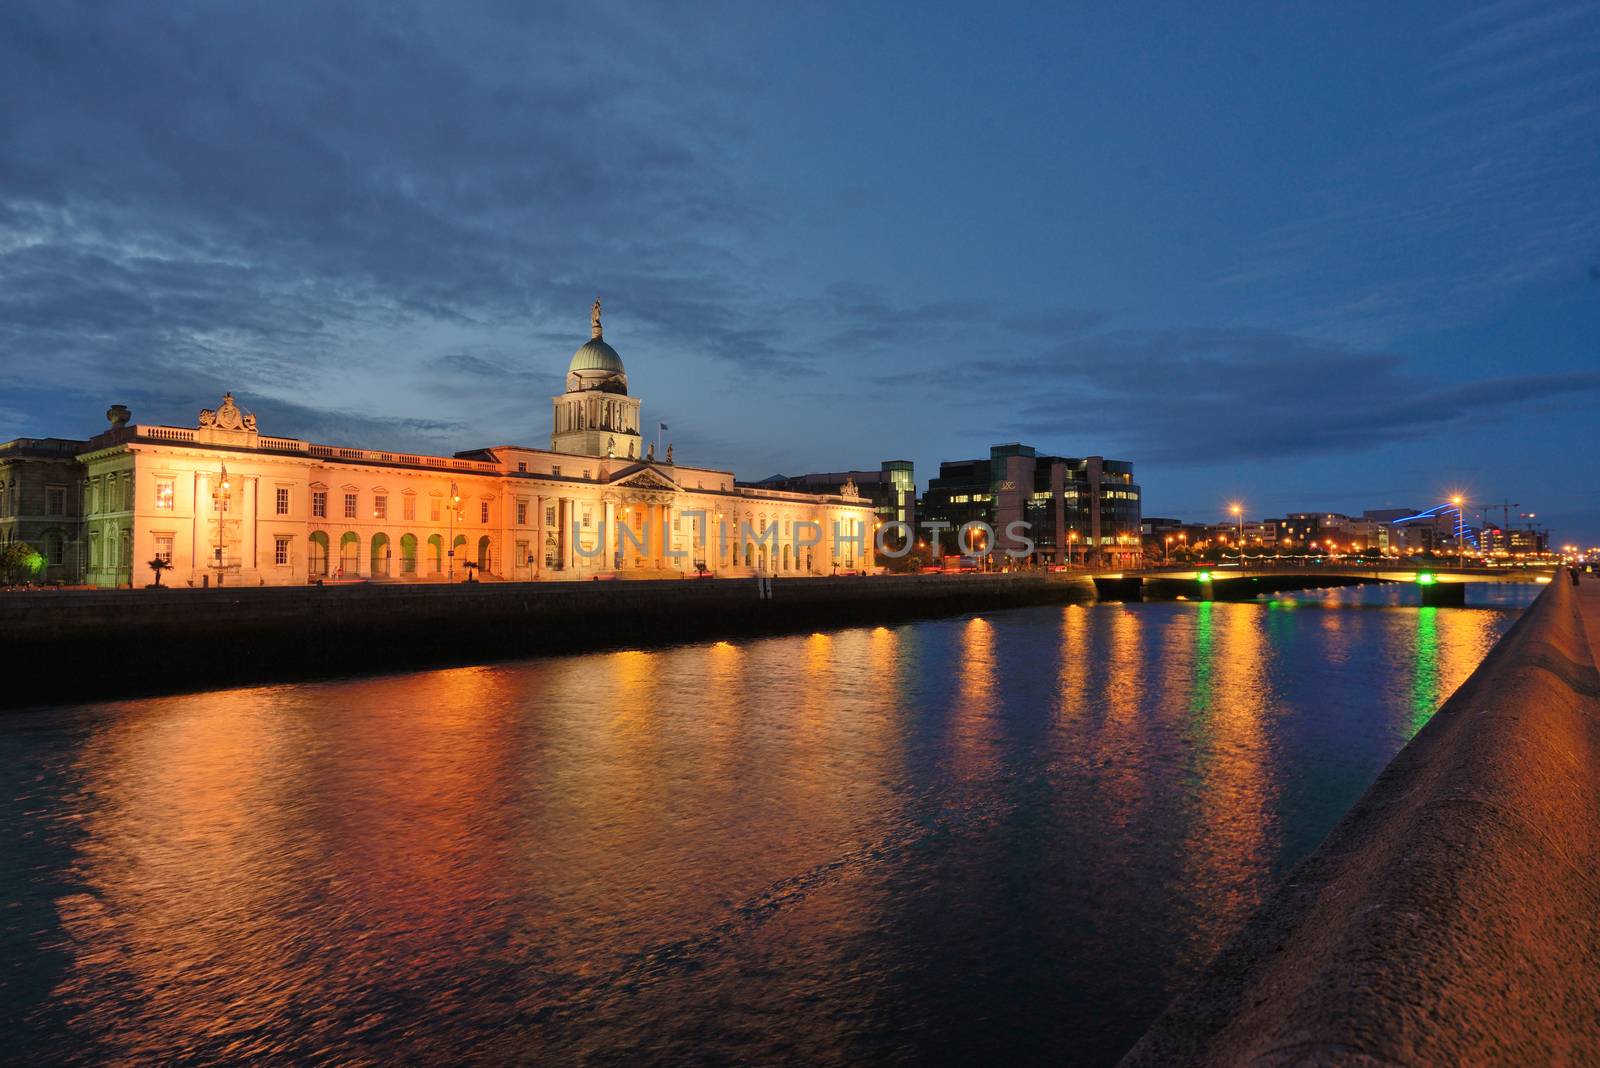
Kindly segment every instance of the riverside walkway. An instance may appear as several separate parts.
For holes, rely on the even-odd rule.
[[[1600,1064],[1600,671],[1600,579],[1590,575],[1576,588],[1563,570],[1460,688],[1401,752],[1319,847],[1295,869],[1187,993],[1176,999],[1128,1054],[1123,1065],[1452,1064]]]

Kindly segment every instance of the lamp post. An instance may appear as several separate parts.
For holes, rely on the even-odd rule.
[[[214,512],[217,524],[217,541],[215,549],[215,563],[219,587],[223,582],[224,518],[227,506],[231,485],[224,462],[220,467],[220,474],[217,487],[213,492]]]
[[[1076,554],[1076,541],[1079,534],[1075,529],[1069,532],[1069,567],[1077,567]]]
[[[1458,560],[1458,568],[1464,567],[1464,514],[1463,510],[1464,498],[1458,494],[1451,497],[1451,502],[1457,507]]]
[[[455,554],[453,529],[460,498],[457,484],[452,482],[450,487],[451,493],[451,507],[449,519],[449,543],[447,555],[447,583],[453,584],[453,562]]]
[[[1239,565],[1242,571],[1245,565],[1244,547],[1245,543],[1242,531],[1242,507],[1240,503],[1235,502],[1230,505],[1230,511],[1235,518],[1237,526],[1237,544],[1239,556]]]

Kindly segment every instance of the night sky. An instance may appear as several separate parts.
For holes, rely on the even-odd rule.
[[[229,388],[266,432],[369,447],[451,451],[499,443],[548,444],[550,406],[597,294],[649,429],[664,420],[682,461],[733,468],[743,479],[912,458],[924,483],[939,463],[1018,439],[1051,453],[1132,459],[1149,515],[1216,520],[1236,497],[1254,514],[1430,505],[1454,490],[1538,512],[1560,541],[1600,539],[1595,467],[1600,371],[1600,4],[1502,4],[1156,5],[1093,11],[1074,5],[823,5],[431,4],[74,4],[0,5],[0,436],[98,433],[109,402],[128,403],[136,421],[187,424]]]

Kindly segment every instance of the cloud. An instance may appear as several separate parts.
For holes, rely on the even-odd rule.
[[[1570,402],[1600,392],[1600,372],[1510,375],[1453,385],[1413,369],[1397,356],[1359,351],[1300,336],[1249,329],[1176,329],[1114,332],[1065,343],[1037,357],[984,358],[933,377],[969,390],[973,383],[993,382],[1002,387],[990,403],[1023,396],[1003,423],[1007,435],[1042,443],[1113,442],[1144,462],[1177,465],[1319,456],[1356,455],[1389,443],[1430,437],[1481,412],[1501,413],[1538,402]]]

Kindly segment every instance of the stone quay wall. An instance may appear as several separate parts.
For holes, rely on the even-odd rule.
[[[1563,571],[1307,860],[1303,861],[1187,993],[1176,999],[1123,1060],[1124,1066],[1333,1064],[1600,1064],[1600,684],[1574,588]]]
[[[784,579],[733,579],[546,583],[360,584],[342,586],[96,591],[35,591],[0,594],[0,625],[10,662],[21,669],[0,692],[0,708],[477,662],[521,657],[875,624],[1029,605],[1093,600],[1090,581],[1066,574],[975,574]]]

